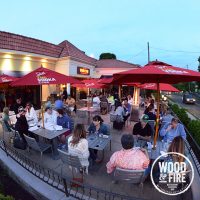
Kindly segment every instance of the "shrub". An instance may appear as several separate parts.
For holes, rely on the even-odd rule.
[[[2,194],[0,194],[0,200],[14,200],[14,198],[10,196],[5,196]]]
[[[196,142],[200,145],[200,120],[191,120],[189,124],[188,125],[188,130],[193,136]]]

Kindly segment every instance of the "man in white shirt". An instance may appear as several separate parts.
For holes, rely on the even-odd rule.
[[[101,103],[99,96],[96,96],[96,94],[93,98],[93,107],[101,108],[100,107],[100,101]]]
[[[46,107],[44,115],[44,124],[45,128],[52,126],[58,125],[57,124],[57,112],[51,109],[53,108],[50,107]]]

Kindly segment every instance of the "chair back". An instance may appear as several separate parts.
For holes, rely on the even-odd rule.
[[[41,151],[41,149],[35,139],[36,138],[32,138],[24,134],[24,136],[28,146],[33,149],[37,151]]]
[[[117,167],[114,172],[114,179],[117,181],[125,181],[131,183],[138,184],[136,183],[141,183],[143,181],[144,175],[144,171],[146,170],[131,170],[119,168]]]
[[[80,162],[80,158],[79,160],[78,156],[72,155],[69,153],[65,151],[58,149],[59,154],[61,159],[63,163],[68,164],[68,165],[73,167],[76,168],[82,168],[82,166]]]
[[[110,122],[112,122],[116,121],[117,117],[118,116],[112,113],[110,113]]]
[[[77,110],[76,114],[78,117],[79,118],[86,118],[87,116],[87,111],[81,110]]]

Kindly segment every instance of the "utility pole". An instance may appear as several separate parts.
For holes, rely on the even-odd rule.
[[[147,42],[147,46],[148,54],[148,63],[150,63],[150,55],[149,42]]]
[[[190,82],[188,82],[188,87],[190,93]],[[186,65],[187,67],[188,70],[188,64]]]

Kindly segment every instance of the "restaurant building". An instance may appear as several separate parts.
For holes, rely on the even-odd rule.
[[[54,70],[61,73],[81,79],[94,78],[98,78],[103,75],[110,76],[114,73],[127,70],[134,68],[138,68],[138,65],[136,65],[122,61],[116,60],[110,59],[112,60],[97,60],[85,54],[85,52],[81,50],[68,41],[66,40],[58,44],[54,44],[28,37],[11,33],[5,32],[0,31],[0,73],[2,73],[13,76],[20,77],[32,71],[41,66]],[[55,86],[43,86],[43,100],[46,100],[47,96],[52,93],[58,93],[59,88]],[[71,85],[67,84],[68,93],[70,93],[70,86]]]

